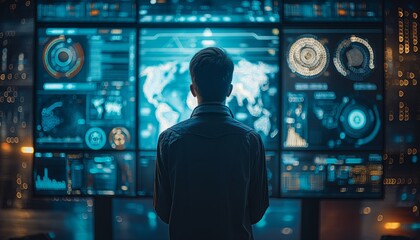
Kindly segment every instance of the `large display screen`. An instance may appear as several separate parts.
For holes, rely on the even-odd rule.
[[[189,62],[194,54],[203,48],[211,46],[219,46],[225,48],[232,58],[235,66],[233,77],[233,92],[227,100],[227,104],[233,112],[236,119],[250,126],[260,133],[267,149],[278,149],[278,75],[279,70],[278,59],[279,30],[275,28],[264,29],[218,28],[195,28],[191,29],[140,29],[140,84],[139,95],[140,109],[139,113],[140,125],[140,149],[155,149],[159,133],[179,122],[188,119],[196,104],[196,100],[189,92],[190,77],[189,72]]]
[[[70,28],[44,28],[38,30],[37,90],[35,143],[37,149],[89,149],[93,150],[108,149],[122,150],[134,148],[136,118],[135,113],[136,78],[135,71],[136,34],[134,30],[126,29]]]
[[[382,152],[375,153],[361,152],[354,153],[320,152],[294,151],[296,152],[283,152],[281,158],[281,196],[285,197],[308,198],[318,197],[329,198],[382,198],[382,193],[383,167],[382,162]]]
[[[216,22],[214,23],[222,22],[226,23],[233,22],[279,22],[279,0],[237,0],[233,1],[213,0],[159,0],[161,1],[151,0],[149,1],[141,0],[139,2],[139,18],[140,22],[150,23],[171,22],[182,22],[193,23]]]
[[[131,152],[116,152],[112,153],[96,152],[92,153],[72,152],[36,152],[34,160],[33,173],[34,190],[36,195],[112,195],[131,196],[135,195],[135,154]]]
[[[284,0],[284,15],[285,21],[295,21],[299,22],[318,21],[361,21],[365,22],[374,21],[372,22],[382,21],[382,1],[377,1],[355,0],[351,1],[333,0],[306,0],[302,1],[288,0]]]
[[[283,149],[310,150],[323,150],[327,149],[348,150],[363,149],[368,150],[381,150],[383,146],[383,126],[382,121],[383,107],[383,38],[380,30],[370,29],[361,30],[353,29],[285,29],[284,33],[286,37],[284,43],[283,77],[282,84],[282,136],[281,145]]]
[[[153,196],[154,188],[154,180],[156,161],[156,152],[152,151],[148,151],[146,152],[140,152],[137,164],[137,194],[141,196]],[[268,151],[266,153],[266,160],[267,172],[269,195],[271,197],[279,197],[279,161],[279,157],[277,153]]]
[[[90,1],[84,0],[73,1],[65,0],[37,0],[37,16],[39,21],[54,22],[79,22],[83,21],[92,22],[134,22],[136,18],[136,4],[135,0],[121,0],[117,1],[109,0]]]

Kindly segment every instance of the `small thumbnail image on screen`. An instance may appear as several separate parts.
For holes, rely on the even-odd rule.
[[[213,0],[170,0],[166,1],[146,0],[139,0],[139,17],[140,22],[155,23],[165,22],[198,23],[210,22],[215,23],[222,22],[226,23],[233,22],[278,22],[280,18],[279,15],[279,0],[237,0],[233,1]]]
[[[34,160],[34,173],[35,193],[41,195],[113,195],[130,196],[135,195],[135,154],[130,152],[106,153],[87,153],[73,152],[61,153],[57,152],[53,153],[49,152],[36,152]]]
[[[81,0],[76,1],[62,0],[37,0],[37,17],[39,21],[54,22],[121,22],[134,22],[136,18],[136,0],[120,0],[116,1],[112,0],[97,0],[93,1]]]
[[[156,152],[152,151],[146,152],[140,152],[139,158],[137,164],[138,171],[137,182],[137,194],[141,196],[153,196],[154,188],[154,180],[156,165]],[[269,195],[271,197],[279,197],[279,166],[279,159],[278,154],[274,152],[268,151],[266,154],[266,160],[267,172]]]
[[[382,117],[383,109],[383,99],[382,34],[380,29],[353,30],[331,29],[284,29],[285,36],[283,68],[282,95],[283,100],[282,123],[282,147],[286,149],[353,149],[380,150],[382,146],[383,121]]]
[[[347,153],[305,152],[283,152],[281,155],[280,165],[281,173],[281,184],[280,188],[282,197],[289,197],[328,198],[382,198],[382,184],[383,174],[382,155],[380,152],[374,153],[362,152],[351,154]]]
[[[229,53],[233,60],[235,69],[233,75],[233,92],[227,100],[227,104],[233,112],[235,118],[253,128],[260,133],[267,149],[273,150],[278,149],[278,75],[279,71],[278,58],[279,29],[239,29],[217,28],[199,28],[195,29],[141,29],[140,34],[140,87],[139,92],[140,112],[140,149],[155,149],[159,133],[171,126],[190,117],[192,111],[197,104],[195,99],[189,91],[190,78],[189,69],[189,62],[194,54],[203,48],[213,46],[222,47]]]
[[[135,43],[136,35],[134,30],[124,29],[68,28],[49,28],[38,30],[38,64],[36,94],[36,148],[71,149],[90,149],[94,150],[107,149],[121,150],[134,148],[135,130],[135,95],[136,91],[135,62]]]

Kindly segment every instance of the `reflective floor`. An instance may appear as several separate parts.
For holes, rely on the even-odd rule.
[[[41,233],[47,233],[55,239],[66,240],[88,240],[93,239],[93,225],[92,200],[88,199],[87,201],[70,202],[54,201],[44,204],[39,204],[39,207],[35,209],[2,209],[0,212],[0,240]],[[114,218],[114,239],[146,239],[163,240],[168,239],[168,227],[156,215],[152,207],[152,203],[151,199],[144,199],[142,200],[114,200],[113,204]],[[275,239],[294,240],[300,239],[299,235],[300,229],[300,202],[295,200],[282,200],[272,199],[270,202],[271,205],[263,219],[259,223],[254,226],[254,231],[255,239],[273,240]]]
[[[14,237],[19,237],[43,233],[49,234],[54,239],[72,240],[81,239],[81,240],[86,239],[86,240],[93,239],[93,223],[92,219],[93,214],[87,211],[86,202],[75,202],[69,203],[57,202],[51,205],[52,209],[41,209],[45,207],[37,209],[0,209],[0,240],[7,239]]]

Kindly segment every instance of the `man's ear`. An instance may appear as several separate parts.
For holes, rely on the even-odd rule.
[[[233,89],[233,85],[231,84],[230,84],[226,97],[229,97],[231,94]]]
[[[197,92],[195,86],[192,84],[190,84],[190,91],[194,97],[197,97]]]

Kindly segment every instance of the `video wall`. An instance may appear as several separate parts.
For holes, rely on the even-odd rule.
[[[205,47],[216,46],[225,48],[234,61],[233,92],[226,102],[236,119],[253,128],[261,135],[267,152],[266,158],[271,197],[350,198],[382,198],[383,102],[383,53],[382,6],[374,5],[367,1],[340,2],[336,1],[306,1],[298,4],[273,0],[233,1],[133,1],[43,1],[37,2],[35,68],[34,157],[33,178],[36,195],[81,195],[152,196],[157,140],[160,133],[176,123],[188,119],[197,102],[189,91],[189,61],[196,52]],[[327,26],[309,21],[312,13],[331,23]],[[340,27],[340,22],[350,19],[358,26],[346,28]]]

